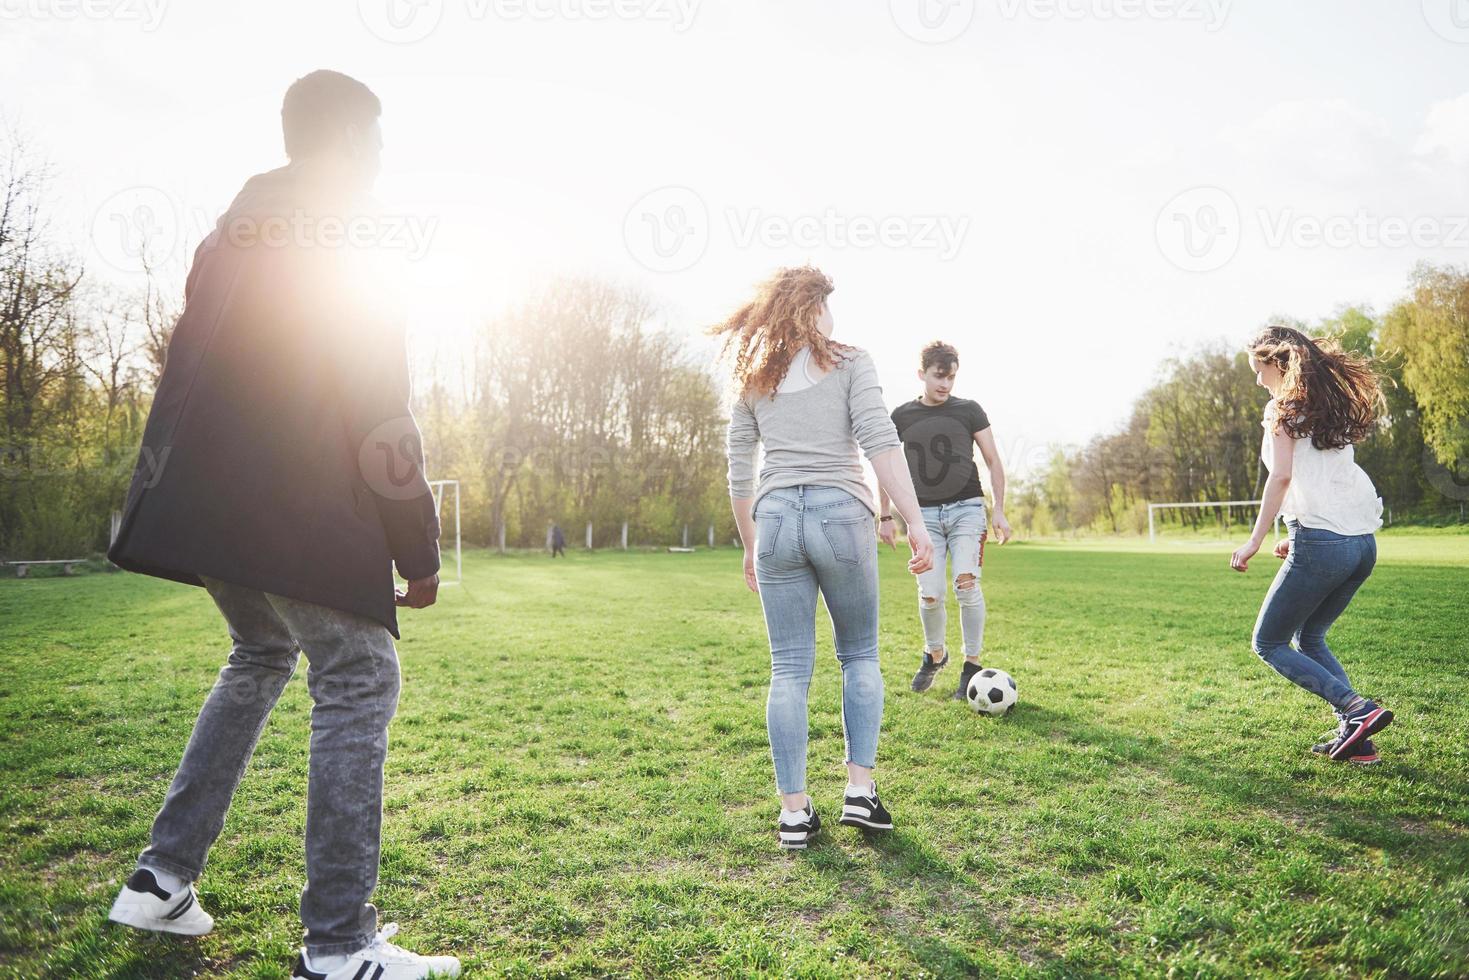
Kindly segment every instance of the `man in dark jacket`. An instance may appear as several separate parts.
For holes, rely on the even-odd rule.
[[[422,471],[421,440],[410,410],[404,327],[390,305],[379,260],[385,224],[367,194],[379,170],[380,102],[366,86],[344,75],[320,70],[292,84],[281,111],[289,166],[251,178],[197,252],[187,280],[185,308],[172,337],[111,558],[121,568],[206,587],[227,621],[234,648],[201,712],[139,865],[113,906],[112,919],[141,928],[199,936],[213,927],[193,890],[264,723],[304,651],[313,706],[306,822],[306,885],[300,902],[306,942],[294,974],[303,978],[374,975],[386,980],[459,970],[453,957],[423,958],[388,943],[369,901],[377,880],[387,726],[397,707],[396,605],[423,608],[435,602],[439,568],[437,508]],[[409,585],[395,593],[393,565]]]

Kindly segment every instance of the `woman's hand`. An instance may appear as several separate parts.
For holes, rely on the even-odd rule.
[[[1275,556],[1280,559],[1285,559],[1289,556],[1290,548],[1290,538],[1284,538],[1276,543],[1274,550]]]
[[[880,541],[895,550],[896,546],[896,538],[895,521],[889,519],[879,521],[878,537]]]
[[[745,582],[747,586],[752,592],[759,593],[758,583],[755,568],[755,556],[753,551],[746,549],[744,553],[744,563],[743,567]]]
[[[908,530],[908,541],[913,554],[907,566],[911,574],[918,575],[927,571],[933,566],[933,545],[926,527],[922,524],[910,524]]]
[[[1242,573],[1247,571],[1248,562],[1259,551],[1261,543],[1252,537],[1248,542],[1233,553],[1230,564],[1233,569]]]

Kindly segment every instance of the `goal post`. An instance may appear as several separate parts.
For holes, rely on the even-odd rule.
[[[446,492],[451,487],[453,492],[453,502],[454,556],[456,575],[453,581],[441,581],[440,585],[456,585],[462,581],[462,563],[460,483],[457,479],[428,480],[429,485],[434,497],[436,511],[440,517],[441,527],[445,522],[444,507]]]
[[[1241,501],[1212,501],[1147,503],[1149,543],[1156,543],[1156,535],[1155,512],[1159,510],[1235,507],[1259,507],[1261,502],[1257,500],[1245,500]],[[1280,516],[1277,515],[1274,525],[1276,541],[1280,539]]]

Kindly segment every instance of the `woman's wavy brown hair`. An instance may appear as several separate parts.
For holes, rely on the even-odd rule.
[[[829,370],[835,367],[838,357],[854,348],[825,337],[816,326],[827,299],[835,288],[830,278],[813,266],[781,268],[758,287],[755,297],[723,322],[708,328],[708,334],[723,338],[722,356],[733,359],[733,381],[738,393],[759,396],[774,393],[786,375],[794,356],[802,347],[810,347],[812,360],[822,369]]]
[[[1295,439],[1309,436],[1317,449],[1337,449],[1362,441],[1370,432],[1380,411],[1386,407],[1378,378],[1368,359],[1354,352],[1344,352],[1334,339],[1313,340],[1302,332],[1286,326],[1271,325],[1258,334],[1246,349],[1257,361],[1269,363],[1280,369],[1283,376],[1276,399],[1275,433],[1283,431]]]

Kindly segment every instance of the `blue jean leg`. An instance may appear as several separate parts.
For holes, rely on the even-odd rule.
[[[842,672],[842,712],[846,762],[867,768],[874,768],[883,709],[884,687],[878,656],[878,623],[876,541],[872,515],[858,502],[855,508],[841,508],[821,519],[821,535],[807,534],[807,555],[816,571],[832,625],[835,650]]]
[[[1371,574],[1375,566],[1377,549],[1374,536],[1365,535],[1360,547],[1364,552],[1358,566],[1344,582],[1331,591],[1312,614],[1305,621],[1295,635],[1296,645],[1300,652],[1316,661],[1320,666],[1350,688],[1351,686],[1345,671],[1326,643],[1326,634],[1347,607],[1361,586]]]
[[[765,713],[779,792],[796,794],[806,789],[809,686],[815,663],[815,612],[818,593],[825,597],[843,677],[842,712],[848,762],[873,767],[884,693],[877,658],[876,543],[871,512],[848,493],[833,488],[810,486],[775,490],[761,498],[756,507],[756,571],[771,650],[771,685]]]
[[[797,793],[805,791],[808,735],[808,693],[815,662],[815,634],[814,621],[818,589],[817,576],[794,540],[800,532],[798,514],[777,505],[768,494],[757,507],[757,582],[770,645],[771,677],[766,709],[767,729],[779,793]]]
[[[1357,696],[1343,668],[1326,646],[1324,636],[1370,573],[1375,562],[1375,542],[1370,535],[1348,537],[1317,529],[1301,528],[1292,531],[1290,554],[1278,572],[1259,613],[1253,637],[1252,648],[1273,669],[1302,688],[1320,696],[1340,711]],[[1293,648],[1291,639],[1297,639],[1302,649]]]

